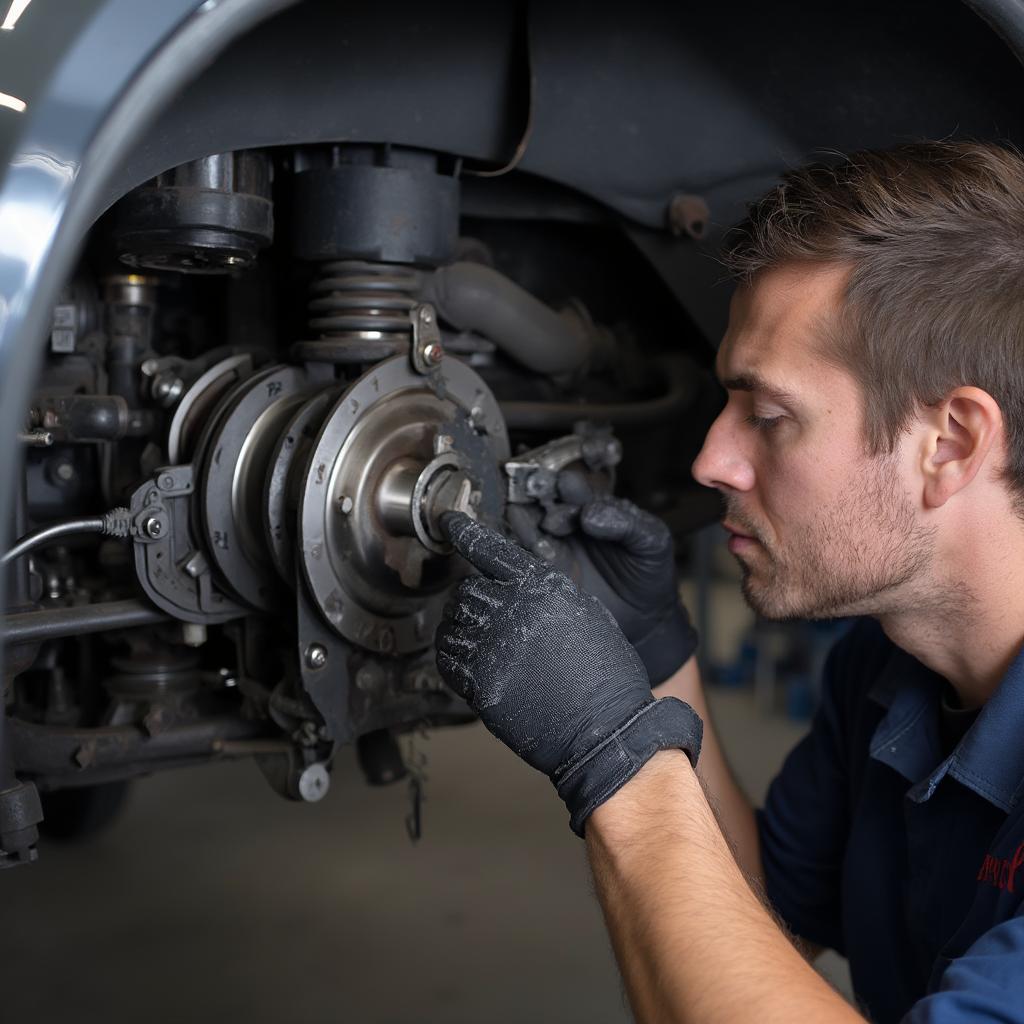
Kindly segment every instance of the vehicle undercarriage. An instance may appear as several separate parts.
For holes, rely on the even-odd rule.
[[[1020,75],[1010,49],[964,4],[868,5],[851,21],[838,11],[788,31],[807,11],[794,3],[767,15],[747,4],[747,30],[737,39],[712,9],[667,12],[652,2],[623,13],[579,4],[403,7],[386,12],[310,2],[233,5],[247,13],[204,60],[166,85],[163,103],[137,119],[120,148],[99,132],[105,155],[75,222],[70,201],[54,214],[51,248],[33,249],[13,228],[18,176],[91,165],[92,137],[71,157],[11,139],[12,170],[0,192],[0,229],[9,229],[0,265],[0,410],[8,426],[0,489],[7,524],[2,661],[6,715],[0,717],[0,864],[32,860],[41,810],[55,834],[99,824],[133,776],[219,758],[252,757],[274,789],[289,799],[317,800],[327,791],[334,751],[355,743],[368,781],[392,782],[407,774],[397,739],[412,730],[473,720],[467,708],[437,677],[431,643],[448,594],[466,569],[446,543],[439,517],[455,509],[502,529],[509,503],[538,505],[551,532],[571,530],[573,509],[557,494],[557,471],[575,466],[597,490],[620,492],[667,518],[679,538],[716,517],[717,499],[693,485],[688,468],[719,401],[710,369],[729,298],[713,250],[750,199],[811,148],[883,145],[911,135],[1017,136],[1021,117],[999,90]],[[827,69],[807,37],[844,30]],[[75,52],[53,41],[54,68],[74,69]],[[181,3],[181,26],[203,14]],[[992,9],[973,5],[1011,37]],[[109,72],[111,95],[130,88]],[[114,115],[96,101],[96,126]],[[967,38],[971,64],[955,65]]]

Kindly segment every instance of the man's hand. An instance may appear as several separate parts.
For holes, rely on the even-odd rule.
[[[558,491],[561,503],[543,516],[538,506],[511,505],[507,513],[510,526],[519,542],[571,577],[582,590],[600,599],[642,659],[651,685],[655,687],[673,675],[694,654],[698,638],[679,599],[671,533],[661,520],[622,498],[594,497],[583,476],[568,469],[558,476]]]
[[[447,607],[436,641],[438,667],[445,681],[477,711],[487,728],[531,765],[549,776],[570,811],[570,826],[581,836],[588,815],[630,780],[658,749],[683,749],[695,764],[700,746],[702,721],[688,705],[674,698],[654,699],[642,662],[605,607],[552,566],[461,513],[444,515],[441,524],[458,552],[482,573],[463,580]]]

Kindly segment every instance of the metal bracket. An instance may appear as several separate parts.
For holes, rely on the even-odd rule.
[[[577,433],[557,438],[546,444],[522,453],[503,463],[508,482],[507,500],[511,503],[522,504],[538,501],[542,503],[555,500],[558,473],[574,462],[581,462],[591,471],[611,471],[622,459],[622,445],[607,428],[594,428],[576,424]]]
[[[160,608],[174,617],[188,622],[209,624],[228,620],[245,613],[243,609],[215,586],[210,566],[190,528],[189,506],[194,490],[193,467],[189,464],[161,468],[132,495],[131,506],[136,574],[147,595]]]
[[[444,357],[444,353],[440,331],[437,322],[436,310],[429,302],[415,305],[410,312],[412,332],[411,359],[414,370],[421,375],[427,375],[438,369]]]

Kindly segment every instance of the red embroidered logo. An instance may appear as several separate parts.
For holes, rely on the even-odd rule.
[[[1024,863],[1024,841],[1017,848],[1011,859],[1003,859],[994,857],[990,854],[986,854],[977,877],[977,881],[986,883],[1011,893],[1015,892],[1014,885],[1016,872]]]

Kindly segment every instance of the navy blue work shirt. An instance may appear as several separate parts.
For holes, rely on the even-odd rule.
[[[758,814],[767,896],[794,934],[848,957],[854,989],[863,1011],[872,1021],[935,1024],[1024,1021],[1024,652],[1015,659],[1002,683],[949,756],[943,757],[940,740],[940,703],[945,681],[889,641],[875,621],[862,621],[835,645],[826,664],[822,701],[808,736],[790,754]]]

